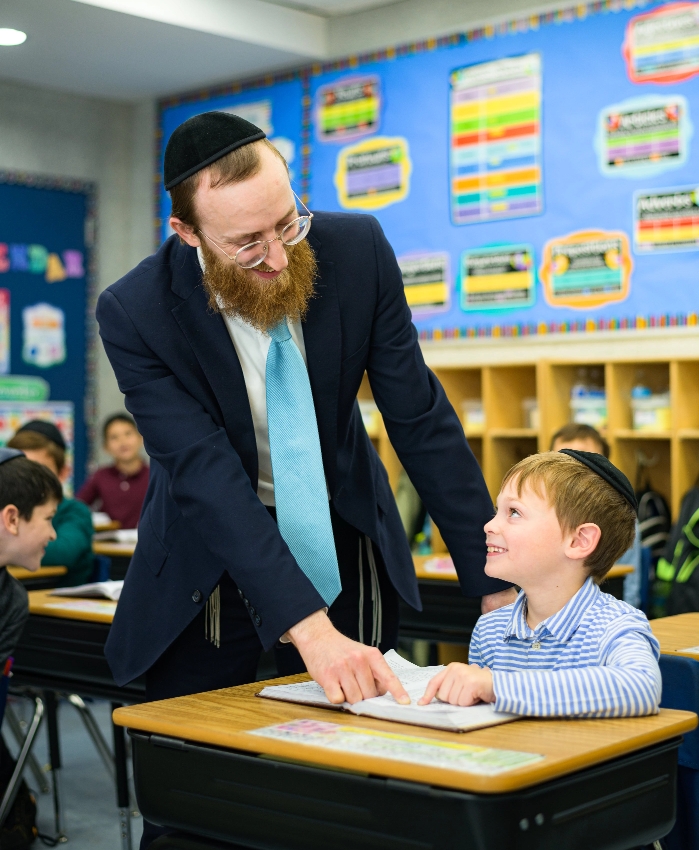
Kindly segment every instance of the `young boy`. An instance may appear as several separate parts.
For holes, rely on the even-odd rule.
[[[58,507],[54,520],[57,537],[48,546],[41,565],[62,565],[68,568],[68,574],[56,582],[60,586],[76,586],[89,581],[92,575],[94,563],[92,548],[93,531],[91,513],[85,505],[73,499],[63,498]],[[21,427],[8,443],[8,447],[21,450],[29,459],[45,466],[61,481],[65,476],[65,455],[66,445],[60,430],[50,421],[32,420]]]
[[[7,571],[4,565],[10,564],[24,567],[32,571],[38,571],[46,546],[57,537],[51,521],[62,498],[61,483],[47,468],[24,457],[20,451],[2,448],[0,452],[0,566],[0,606],[0,670],[14,650],[29,613],[26,590]]]
[[[628,479],[602,455],[572,449],[530,456],[513,467],[505,477],[498,499],[496,516],[485,526],[487,549],[486,574],[514,583],[522,589],[514,603],[481,616],[474,631],[469,652],[470,665],[451,664],[431,680],[419,704],[429,703],[435,696],[448,703],[465,706],[480,701],[494,703],[496,710],[529,716],[630,716],[656,713],[660,700],[659,646],[643,613],[599,590],[598,584],[634,537],[636,500]]]
[[[112,456],[115,462],[113,466],[100,468],[85,482],[76,497],[91,507],[96,507],[109,515],[111,519],[119,522],[122,528],[136,528],[149,482],[149,470],[142,458],[143,440],[136,427],[134,420],[129,415],[119,413],[108,418],[103,427],[103,443],[105,451]]]

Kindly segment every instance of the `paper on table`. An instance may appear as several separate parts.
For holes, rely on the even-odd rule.
[[[114,602],[110,600],[98,599],[78,599],[72,598],[44,604],[42,608],[67,611],[77,611],[85,613],[102,614],[114,614],[116,606]]]
[[[138,540],[138,529],[116,529],[107,531],[99,532],[94,534],[94,540],[105,542],[109,542],[137,544]]]
[[[417,701],[424,694],[428,681],[444,668],[440,666],[419,667],[402,658],[393,649],[383,655],[389,666],[398,677],[411,699],[411,706],[401,706],[388,694],[361,701],[353,705],[346,703],[335,705],[329,701],[320,685],[313,681],[294,684],[265,687],[258,696],[327,708],[340,708],[355,714],[387,720],[455,731],[463,731],[515,720],[518,716],[495,711],[491,704],[482,704],[466,707],[453,706],[436,700],[425,706],[416,705]]]
[[[697,654],[699,654],[699,646],[695,646],[693,647],[685,648],[681,650],[677,651],[684,652],[689,652]]]
[[[53,590],[50,595],[57,596],[87,598],[100,598],[118,601],[123,587],[123,580],[117,581],[106,581],[86,584],[78,586]]]

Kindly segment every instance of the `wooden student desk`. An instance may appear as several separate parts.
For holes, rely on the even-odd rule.
[[[93,600],[51,596],[48,590],[29,591],[30,616],[14,655],[12,687],[29,687],[43,691],[47,714],[51,769],[61,768],[56,695],[60,693],[108,699],[115,708],[126,702],[143,701],[145,694],[144,681],[138,680],[121,689],[115,684],[104,654],[104,647],[117,604],[108,600]],[[122,828],[122,849],[131,850],[130,824],[128,820],[129,800],[126,747],[123,729],[114,726],[114,755],[117,798]]]
[[[649,621],[651,627],[661,646],[661,652],[665,654],[686,656],[699,661],[699,613],[687,613]]]
[[[244,846],[307,850],[333,847],[462,850],[580,850],[631,847],[649,842],[669,832],[674,818],[676,757],[681,735],[698,723],[694,713],[664,710],[657,716],[615,720],[525,720],[462,734],[378,721],[349,714],[257,698],[259,683],[116,710],[113,721],[127,727],[134,746],[134,776],[139,806],[145,818],[188,834]],[[249,731],[302,718],[375,732],[539,754],[545,758],[499,775],[489,776],[249,735]],[[193,843],[171,844],[166,840],[157,847],[222,847],[226,845]],[[298,681],[305,677],[289,677],[274,682]]]
[[[111,561],[110,576],[112,580],[123,580],[136,547],[136,543],[97,540],[93,540],[92,550],[94,554],[108,557]]]
[[[436,555],[415,555],[413,559],[424,609],[420,613],[400,600],[400,636],[438,643],[468,645],[475,625],[480,615],[480,598],[464,597],[455,572],[429,572],[424,568],[431,561],[449,559],[448,553]],[[616,565],[610,571],[602,586],[602,590],[622,599],[624,577],[633,571],[633,566]]]
[[[42,567],[37,571],[31,571],[21,567],[7,566],[8,573],[21,582],[27,590],[37,590],[55,587],[56,579],[67,574],[68,570],[65,566],[52,566]]]

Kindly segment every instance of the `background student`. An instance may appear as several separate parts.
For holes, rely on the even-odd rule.
[[[42,566],[59,565],[68,568],[68,573],[57,581],[57,586],[76,586],[89,581],[92,575],[94,562],[92,547],[93,525],[90,511],[85,505],[75,499],[63,498],[59,505],[53,521],[57,536],[47,546],[42,562]],[[66,476],[65,459],[66,443],[57,426],[50,422],[41,420],[32,420],[21,427],[8,443],[8,447],[21,450],[27,458],[48,468],[61,482]]]
[[[7,572],[6,565],[22,566],[32,571],[38,570],[46,547],[57,537],[52,521],[62,498],[61,484],[49,469],[24,457],[20,451],[0,448],[0,671],[13,652],[29,613],[26,589]]]
[[[142,459],[143,440],[132,417],[122,412],[109,417],[103,425],[103,448],[114,460],[114,464],[100,468],[84,483],[75,496],[93,509],[105,512],[123,528],[136,528],[149,482],[149,467]]]

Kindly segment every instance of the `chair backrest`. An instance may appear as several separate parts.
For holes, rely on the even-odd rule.
[[[662,677],[662,694],[661,707],[691,711],[699,714],[699,661],[686,657],[671,655],[661,655],[659,663]],[[686,734],[679,751],[678,764],[699,771],[699,729]]]
[[[109,557],[102,555],[95,555],[93,559],[93,572],[90,579],[91,582],[100,582],[110,580],[111,559]]]
[[[6,663],[1,677],[0,678],[0,727],[1,727],[4,716],[8,693],[9,689],[9,685],[13,663],[13,658],[9,658]]]

